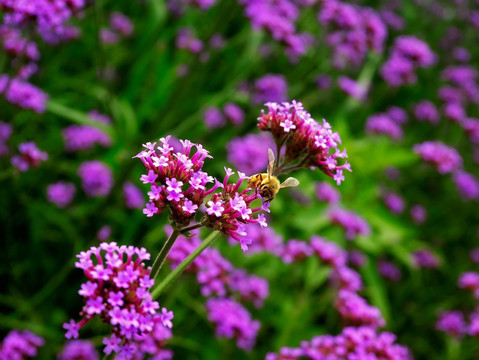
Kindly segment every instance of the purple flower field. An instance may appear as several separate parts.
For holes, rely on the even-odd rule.
[[[0,360],[47,359],[70,360],[264,359],[269,360],[471,360],[479,358],[479,30],[479,1],[475,0],[45,0],[0,0],[0,318]]]

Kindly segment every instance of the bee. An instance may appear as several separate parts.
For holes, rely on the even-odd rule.
[[[267,173],[260,173],[250,176],[248,183],[248,187],[256,189],[264,200],[268,202],[272,201],[280,189],[285,188],[289,188],[298,186],[299,182],[296,178],[292,177],[287,178],[284,182],[280,183],[279,179],[273,175],[275,159],[275,157],[273,152],[269,147],[268,152],[268,162]]]

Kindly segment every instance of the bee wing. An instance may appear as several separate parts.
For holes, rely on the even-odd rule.
[[[275,157],[273,150],[270,148],[268,148],[268,169],[267,167],[268,179],[271,175],[272,177],[274,167]]]
[[[297,187],[300,183],[297,179],[293,177],[288,177],[284,182],[280,184],[280,188],[286,188]]]

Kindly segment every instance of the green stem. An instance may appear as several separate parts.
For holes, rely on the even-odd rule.
[[[150,278],[156,279],[154,278],[156,278],[168,255],[173,245],[177,238],[180,234],[180,230],[179,230],[175,228],[169,238],[167,239],[159,253],[154,262],[150,273]]]
[[[161,293],[164,290],[169,286],[171,282],[175,280],[195,259],[198,255],[217,239],[222,233],[218,230],[213,232],[182,262],[170,273],[166,276],[160,284],[152,290],[152,296],[155,300]]]

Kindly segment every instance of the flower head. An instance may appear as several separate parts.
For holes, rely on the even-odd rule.
[[[279,173],[303,167],[315,167],[336,180],[338,184],[344,179],[343,170],[351,171],[350,164],[346,161],[340,165],[338,159],[347,158],[347,153],[338,149],[341,140],[339,134],[331,130],[330,124],[323,119],[322,124],[315,121],[308,112],[304,110],[302,104],[293,100],[292,103],[283,102],[282,104],[271,102],[265,104],[268,108],[268,112],[263,111],[259,119],[258,128],[263,131],[271,132],[277,146],[286,146],[284,154],[279,160],[279,166],[275,171]]]
[[[149,290],[155,282],[149,278],[150,268],[146,268],[144,261],[150,259],[150,255],[145,249],[141,249],[131,246],[119,246],[114,242],[108,243],[104,242],[98,247],[94,247],[77,255],[78,260],[74,265],[83,270],[88,280],[82,287],[79,293],[84,298],[85,304],[81,312],[82,320],[77,323],[73,320],[63,326],[67,330],[66,337],[77,338],[79,329],[97,315],[106,323],[112,325],[112,337],[108,340],[104,351],[108,354],[112,351],[120,353],[129,347],[131,340],[138,336],[151,333],[156,323],[170,326],[172,318],[164,318],[155,311],[161,307],[152,298]]]

